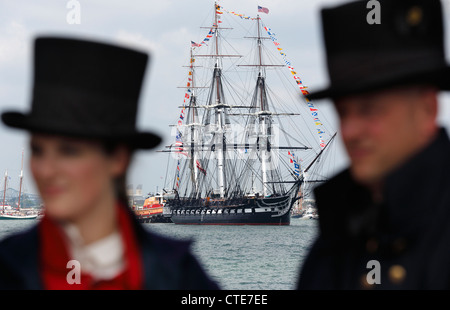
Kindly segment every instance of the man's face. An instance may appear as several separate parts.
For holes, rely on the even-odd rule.
[[[380,184],[389,172],[393,170],[422,148],[429,142],[436,132],[437,96],[434,88],[409,87],[382,91],[374,93],[344,97],[336,100],[335,104],[340,120],[340,127],[343,141],[351,161],[351,172],[356,181],[369,186]]]

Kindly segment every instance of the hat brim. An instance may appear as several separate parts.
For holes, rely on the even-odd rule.
[[[327,98],[334,99],[341,97],[375,91],[400,86],[420,84],[427,85],[432,85],[437,87],[441,90],[450,90],[450,67],[445,67],[437,70],[417,71],[406,70],[399,72],[391,72],[386,75],[382,76],[377,75],[376,72],[359,81],[355,81],[338,86],[336,85],[332,85],[325,89],[309,93],[306,97],[310,100],[314,100]]]
[[[139,132],[135,131],[131,132],[115,134],[110,132],[102,132],[95,129],[90,130],[84,127],[79,127],[69,126],[56,120],[44,120],[36,118],[30,115],[17,112],[4,112],[1,117],[4,124],[10,127],[14,128],[27,130],[31,132],[59,135],[78,138],[103,140],[106,141],[115,141],[123,143],[134,149],[152,149],[161,143],[161,137],[151,132]]]

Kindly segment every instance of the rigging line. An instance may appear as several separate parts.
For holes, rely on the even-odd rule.
[[[227,188],[230,193],[230,191],[233,192],[238,187],[239,183],[236,178],[236,171],[233,169],[228,169],[227,175],[229,179],[228,180],[227,184]]]
[[[228,92],[229,96],[226,97],[230,98],[231,96],[231,99],[234,103],[234,105],[238,105],[242,102],[245,102],[244,97],[239,94],[234,88],[232,84],[228,83],[228,81],[225,77],[222,82],[223,82],[222,84]],[[236,97],[233,97],[233,93],[236,96]],[[237,96],[238,100],[238,102],[236,99]]]
[[[303,146],[307,146],[306,145],[296,139],[286,132],[288,131],[284,129],[284,122],[278,121],[278,125],[281,131],[283,131],[286,135],[290,137],[295,141],[301,145]],[[269,92],[267,92],[268,102],[273,102],[271,97],[271,93]],[[274,109],[275,112],[278,112],[275,107],[276,106],[272,105]],[[290,141],[287,141],[289,145],[290,147]],[[281,118],[277,118],[278,120]]]
[[[222,36],[221,32],[219,32],[219,35],[221,42],[226,42],[224,43],[228,44],[226,45],[222,43],[221,48],[225,50],[224,54],[231,55],[230,53],[227,53],[227,46],[234,52],[238,55],[240,55],[240,52],[234,48],[232,44],[230,43],[226,37]]]
[[[205,28],[211,27],[211,16],[214,16],[216,8],[210,8],[205,15],[204,19],[203,20],[199,25],[203,26],[201,27],[198,27],[197,33],[198,32],[197,38],[205,38],[204,32],[206,31],[202,30],[201,30],[204,25],[206,24],[208,26]]]
[[[236,160],[235,171],[237,171],[236,178],[236,180],[240,180],[244,178],[247,173],[245,172],[248,172],[244,169],[238,169],[238,163],[240,163],[240,166],[244,166],[240,168],[245,168],[246,161],[244,158],[244,154],[241,154],[240,151],[236,150],[234,150],[235,155],[238,160]],[[238,183],[240,182],[235,182]]]
[[[248,159],[246,162],[247,168],[249,171],[255,173],[252,175],[256,176],[257,180],[262,182],[262,176],[260,176],[259,169],[261,167],[258,167],[258,171],[255,167],[255,163],[258,161],[255,159]],[[259,157],[260,156],[256,153],[258,152],[251,152],[249,155],[255,154]],[[254,162],[249,162],[252,161]]]
[[[242,25],[244,25],[244,23],[240,22],[235,18],[230,18],[226,17],[227,23],[229,23],[235,25],[236,25],[242,28],[243,32],[248,32],[245,34],[250,36],[250,35],[254,34],[253,29],[255,26],[255,22],[250,28],[246,28]],[[228,12],[224,9],[224,11],[228,13],[227,15],[230,13]],[[223,8],[222,5],[221,7]],[[222,16],[224,16],[223,14]]]
[[[184,161],[181,161],[179,167],[180,167],[179,174],[179,180],[176,179],[178,178],[175,178],[175,181],[178,181],[178,190],[179,195],[184,196],[183,194],[183,190],[186,185],[184,181],[184,168],[185,164]]]
[[[206,192],[207,191],[206,186],[207,183],[209,178],[210,178],[210,174],[211,172],[209,168],[209,159],[211,155],[211,152],[210,151],[202,153],[203,155],[201,159],[201,163],[206,172],[206,174],[205,175],[201,175],[201,179],[199,180],[198,187],[198,195],[200,198],[203,190]]]
[[[310,141],[310,139],[304,135],[302,130],[299,129],[307,127],[306,128],[310,135],[311,140],[315,141],[317,140],[316,135],[312,133],[310,126],[309,127],[310,121],[306,121],[304,117],[305,113],[300,113],[300,117],[303,121],[301,123],[305,126],[293,126],[294,131],[296,131],[299,136],[303,137],[306,141]],[[290,102],[297,102],[297,105],[293,105],[301,109],[301,110],[306,111],[306,105],[305,105],[297,100],[299,94],[300,96],[300,94],[296,92],[296,96],[292,96],[290,91],[288,91],[284,93],[288,95],[289,95],[292,101]],[[272,87],[268,87],[269,92],[274,95],[277,99],[277,101],[281,103],[281,101],[279,97],[275,91],[270,88]],[[281,82],[283,77],[285,79],[285,75],[280,73],[280,71],[276,71],[277,74]],[[289,90],[293,87],[287,87],[283,82],[283,86],[288,90]],[[298,112],[298,110],[289,110],[294,112]]]
[[[290,64],[291,67],[289,68],[294,76],[300,83],[299,85],[303,87],[303,83],[296,74],[296,73],[293,68],[289,61],[287,61],[285,53],[280,52],[286,64]],[[321,127],[318,128],[319,140],[321,148],[325,145],[323,132]],[[268,28],[263,25],[265,30],[267,31],[269,35],[275,43],[275,34],[271,34],[268,30],[273,31],[269,28]],[[314,117],[315,125],[318,126],[323,126],[322,122],[319,120],[317,114],[315,119]],[[307,101],[307,104],[311,111],[311,107],[316,109],[313,111],[317,111],[317,109],[311,101]],[[309,92],[301,88],[301,89],[302,94],[306,94]],[[281,48],[278,49],[281,51]]]
[[[278,59],[278,55],[274,55],[272,52],[272,50],[268,48],[265,44],[262,43],[261,46],[263,50],[265,58],[267,58],[269,64],[274,64],[274,65],[286,67],[286,63],[282,62],[275,59]],[[281,70],[281,68],[273,67],[271,68],[269,67],[265,69],[280,70]]]
[[[286,169],[286,174],[281,175],[281,180],[288,180],[293,179],[291,180],[298,181],[300,178],[300,176],[296,175],[295,171],[290,167],[289,168],[288,163],[284,162],[283,163],[283,164]]]
[[[209,169],[209,162],[213,163],[211,164],[212,168],[210,169],[208,174],[210,177],[206,180],[204,181],[206,182],[205,187],[211,186],[210,187],[214,186],[218,186],[218,184],[216,178],[213,176],[216,176],[217,169],[217,165],[214,163],[211,162],[218,160],[215,157],[215,155],[213,159],[211,157],[213,153],[212,151],[208,151],[209,155],[207,161],[208,161],[207,165]]]
[[[302,142],[298,140],[286,131],[285,132],[284,128],[281,128],[280,131],[281,131],[286,135],[288,136],[292,139],[297,143],[301,145],[299,146],[306,147],[310,147],[308,146],[307,145],[302,143]],[[291,146],[290,144],[289,146]]]
[[[327,113],[323,113],[324,110],[322,109],[319,111],[321,112],[320,117],[321,123],[325,130],[326,130],[328,137],[328,141],[331,137],[331,133],[335,132],[336,131],[333,126],[331,126],[332,123],[328,120],[327,115]],[[303,100],[306,106],[308,103],[305,97],[303,97]],[[317,108],[317,105],[314,106]],[[324,139],[325,141],[325,138]]]
[[[293,109],[293,107],[297,107],[301,105],[300,104],[299,100],[291,95],[292,90],[290,89],[292,88],[289,84],[289,88],[286,84],[282,79],[285,76],[280,74],[279,70],[277,70],[276,73],[278,76],[282,86],[285,90],[282,94],[287,95],[289,95],[289,100],[285,100],[287,99],[280,97],[281,94],[278,90],[278,92],[273,89],[270,83],[268,83],[267,89],[273,98],[272,100],[277,102],[279,106],[283,108],[288,112],[298,112],[298,110],[297,109]],[[292,104],[287,104],[287,102],[294,103]]]
[[[245,169],[248,176],[247,178],[250,178],[250,183],[247,185],[250,186],[250,187],[248,191],[251,192],[252,192],[255,185],[254,182],[257,181],[262,181],[261,178],[259,178],[258,172],[255,171],[257,170],[252,168],[256,165],[256,160],[254,159],[250,159],[249,157],[245,163],[244,169]]]
[[[232,145],[230,144],[225,144],[227,148],[226,152],[225,153],[225,157],[228,162],[226,166],[227,171],[227,175],[229,178],[228,183],[230,183],[234,181],[235,179],[232,177],[235,176],[235,169],[238,162],[236,161],[238,160],[234,160],[234,162],[228,158],[226,157],[232,157],[228,155],[231,151],[229,149],[228,145]]]
[[[280,160],[281,162],[287,170],[288,173],[289,171],[289,176],[294,176],[295,174],[295,170],[291,167],[290,163],[287,162],[289,161]],[[294,179],[298,180],[298,177],[297,176],[292,178],[294,178]]]
[[[245,85],[243,87],[244,81],[242,81],[242,74],[238,74],[238,76],[241,80],[241,84],[233,83],[232,83],[230,78],[228,74],[224,74],[223,76],[222,74],[222,83],[229,87],[233,90],[237,97],[242,98],[241,101],[244,102],[246,98],[250,97],[251,93]],[[233,92],[229,91],[230,95]],[[233,73],[239,73],[237,71]],[[250,81],[247,83],[250,84]],[[238,91],[235,90],[238,89]]]
[[[167,177],[169,169],[170,157],[169,153],[168,155],[167,153],[167,158],[166,169],[164,183],[164,187],[166,187],[167,181]]]
[[[172,189],[176,189],[177,191],[179,190],[179,186],[177,187],[176,188],[177,179],[177,175],[175,171],[175,176],[172,180]]]
[[[321,171],[325,173],[325,165],[327,166],[327,170],[326,175],[322,175],[317,172],[315,173],[318,175],[324,178],[329,178],[329,176],[335,173],[335,159],[336,155],[335,148],[336,144],[334,143],[329,147],[332,148],[332,149],[322,155],[321,161],[322,163],[321,167],[322,167]],[[334,160],[330,160],[330,157],[333,157]]]
[[[285,106],[288,111],[294,112],[298,112],[298,108],[302,106],[302,110],[305,110],[305,108],[300,101],[299,96],[300,95],[299,91],[295,88],[290,79],[287,78],[286,73],[284,73],[280,70],[276,70],[275,72],[282,86],[286,90],[282,94],[289,97],[286,99],[282,98],[280,93],[274,91],[270,86],[269,88],[273,95],[281,105]]]
[[[324,147],[323,147],[319,153],[306,169],[305,168],[304,172],[308,172],[308,171],[312,165],[313,165],[315,161],[319,159],[321,155],[333,141],[336,136],[337,132],[336,132]]]

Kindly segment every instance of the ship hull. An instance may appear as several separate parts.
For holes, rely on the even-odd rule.
[[[37,218],[39,216],[37,215],[25,215],[21,216],[13,215],[1,214],[0,216],[0,220],[33,220]]]
[[[137,220],[141,223],[169,223],[171,222],[170,218],[168,218],[164,216],[161,214],[155,214],[157,215],[140,216],[136,216]]]
[[[267,213],[252,215],[245,214],[215,215],[180,215],[172,216],[172,222],[176,224],[193,225],[290,225],[290,218],[289,213],[281,217],[275,217],[269,212],[265,212]]]
[[[189,203],[179,203],[171,208],[171,219],[174,224],[195,225],[290,225],[290,212],[292,205],[292,198],[289,196],[281,196],[281,197],[254,199],[249,199],[242,204],[238,205],[212,206],[202,206]]]

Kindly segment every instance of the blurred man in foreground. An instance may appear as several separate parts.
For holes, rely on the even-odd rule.
[[[367,8],[367,1],[359,1],[322,11],[323,28],[331,86],[325,90],[310,94],[310,99],[329,98],[333,99],[340,121],[340,132],[351,162],[349,168],[315,190],[320,220],[320,233],[302,268],[298,285],[298,289],[450,289],[450,142],[446,131],[437,125],[438,105],[438,91],[450,89],[450,69],[445,60],[442,10],[440,0],[380,0],[380,24],[369,23],[368,14],[376,14]]]

